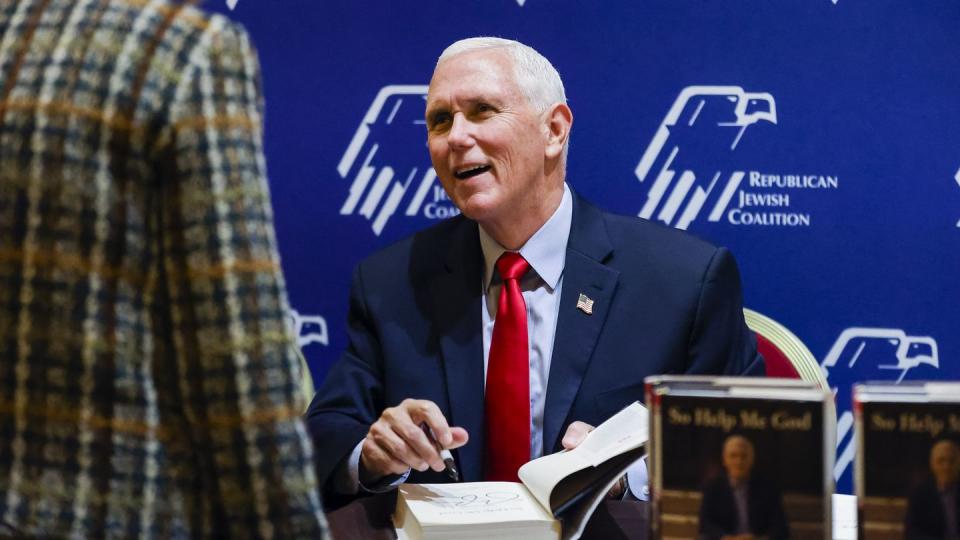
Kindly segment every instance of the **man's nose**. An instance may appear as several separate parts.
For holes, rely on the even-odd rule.
[[[451,146],[457,148],[463,148],[471,146],[474,142],[472,130],[472,124],[466,119],[462,113],[458,113],[453,116],[452,123],[448,136],[448,141]]]

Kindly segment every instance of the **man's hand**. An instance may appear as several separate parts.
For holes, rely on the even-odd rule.
[[[447,421],[435,403],[427,400],[406,399],[395,407],[385,409],[378,420],[371,426],[362,444],[360,459],[361,480],[365,483],[371,483],[390,474],[404,474],[410,467],[422,472],[430,468],[438,472],[444,469],[443,460],[421,426],[425,425],[431,429],[436,439],[443,448],[452,449],[462,446],[468,442],[468,433],[461,427],[449,427]]]
[[[571,450],[581,444],[588,434],[596,428],[594,426],[578,421],[573,421],[568,427],[561,442],[564,449]]]

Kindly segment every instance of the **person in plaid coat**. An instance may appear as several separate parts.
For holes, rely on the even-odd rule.
[[[278,257],[262,149],[262,108],[258,62],[245,32],[225,19],[170,0],[20,0],[0,5],[0,535],[91,538],[248,537],[319,538],[326,534],[313,465],[312,448],[300,418],[306,402],[298,390],[303,373],[285,316],[289,309]]]

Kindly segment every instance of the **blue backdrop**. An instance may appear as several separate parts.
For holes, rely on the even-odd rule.
[[[266,147],[280,245],[301,345],[319,382],[345,345],[344,321],[352,266],[371,251],[456,212],[442,192],[430,168],[422,122],[423,97],[437,54],[454,40],[479,34],[515,38],[540,50],[561,72],[575,117],[568,170],[568,183],[585,197],[610,210],[662,221],[731,248],[740,262],[747,306],[775,319],[798,335],[821,362],[837,395],[840,415],[837,470],[840,490],[848,492],[853,445],[849,425],[849,384],[856,379],[960,379],[960,316],[960,36],[960,2],[934,0],[646,0],[585,2],[577,0],[413,0],[404,2],[351,0],[223,0],[204,4],[246,25],[260,51],[267,104]]]

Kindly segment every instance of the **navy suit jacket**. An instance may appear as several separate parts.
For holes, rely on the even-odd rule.
[[[731,253],[680,231],[632,217],[618,216],[603,212],[575,195],[543,421],[543,446],[546,453],[559,450],[564,429],[575,419],[597,425],[633,401],[643,400],[643,379],[652,374],[763,374],[763,363],[743,316],[739,273]],[[453,453],[464,481],[483,479],[484,419],[484,376],[481,322],[483,261],[477,224],[459,215],[381,250],[359,264],[354,272],[348,320],[349,346],[324,380],[307,413],[307,423],[314,442],[318,477],[327,501],[334,502],[331,475],[362,439],[383,410],[411,397],[435,401],[451,425],[466,428],[471,440]],[[409,482],[446,482],[442,473],[412,471]],[[594,300],[592,315],[575,308],[581,292]]]
[[[947,530],[947,514],[934,478],[930,475],[926,480],[912,490],[909,495],[907,508],[904,519],[904,540],[933,540],[945,538]],[[957,497],[954,512],[960,519],[960,497]]]
[[[748,481],[747,502],[747,513],[750,533],[771,540],[781,540],[789,537],[789,528],[780,491],[776,487],[759,476],[753,474]],[[728,476],[724,473],[707,483],[704,487],[699,515],[699,540],[718,540],[726,535],[734,535],[737,530],[737,514],[735,498]]]

